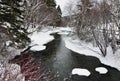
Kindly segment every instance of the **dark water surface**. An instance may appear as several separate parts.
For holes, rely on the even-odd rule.
[[[53,34],[55,38],[56,39],[52,41],[45,45],[47,46],[46,50],[45,50],[38,52],[34,52],[34,56],[36,61],[42,61],[43,64],[53,72],[59,74],[58,80],[56,81],[120,81],[120,71],[119,71],[116,69],[105,65],[101,63],[100,63],[99,59],[98,59],[94,57],[82,55],[74,52],[70,50],[65,47],[65,44],[62,38],[63,38],[63,35]],[[74,69],[75,68],[81,68],[88,69],[91,73],[92,74],[88,77],[75,75],[71,76],[72,69]],[[108,73],[106,74],[100,74],[97,72],[95,70],[96,67],[104,67],[108,69]],[[68,78],[70,79],[67,79]]]

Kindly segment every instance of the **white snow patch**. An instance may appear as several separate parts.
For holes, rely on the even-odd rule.
[[[7,22],[4,22],[3,24],[9,27],[11,27],[11,24]]]
[[[39,46],[35,46],[31,48],[31,50],[38,51],[43,50],[47,47],[44,46],[44,44],[48,43],[48,42],[53,40],[55,38],[49,34],[51,33],[49,32],[34,32],[36,33],[32,33],[34,34],[30,36],[30,37],[32,41],[31,45],[37,44]]]
[[[62,31],[66,31],[65,32],[69,31],[73,31],[73,28],[72,30],[73,27],[62,27],[58,30]]]
[[[91,73],[86,69],[85,69],[76,68],[72,70],[72,74],[75,75],[76,74],[82,76],[89,76]]]
[[[68,35],[70,33],[68,32],[60,32],[57,34],[64,35]]]
[[[51,28],[49,27],[45,27],[40,30],[42,31],[36,32],[38,31],[35,32],[31,35],[29,35],[30,39],[31,39],[32,43],[30,44],[31,46],[36,44],[36,46],[34,46],[30,49],[33,51],[40,51],[46,49],[46,46],[43,45],[45,44],[55,39],[54,38],[54,37],[49,34],[54,33],[58,31],[57,29],[52,29],[52,26]]]
[[[6,45],[8,46],[13,42],[9,40],[10,41],[6,41]]]
[[[95,70],[101,74],[106,74],[108,71],[106,68],[102,67],[97,67]]]
[[[64,28],[59,28],[58,34],[63,35],[68,35],[73,32],[73,27],[69,28],[71,27],[62,27]]]

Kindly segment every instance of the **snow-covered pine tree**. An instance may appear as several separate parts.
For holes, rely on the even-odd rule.
[[[0,26],[1,28],[5,28],[7,31],[8,29],[7,33],[11,34],[11,39],[12,37],[13,44],[17,44],[19,46],[24,45],[29,41],[31,40],[27,37],[27,31],[24,27],[23,21],[24,19],[24,14],[23,16],[24,10],[24,0],[0,0]]]

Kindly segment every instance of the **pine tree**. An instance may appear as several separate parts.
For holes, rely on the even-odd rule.
[[[56,3],[55,0],[47,0],[46,4],[50,7],[56,7]]]
[[[18,45],[21,44],[21,45],[26,44],[26,42],[30,41],[28,37],[27,36],[27,31],[24,27],[23,23],[24,17],[23,15],[24,11],[24,0],[1,0],[0,3],[0,26],[6,28],[11,35],[12,33],[13,43],[17,43]]]
[[[60,6],[58,6],[57,9],[61,17],[62,13]]]

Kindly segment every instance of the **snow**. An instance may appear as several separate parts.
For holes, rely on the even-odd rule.
[[[37,46],[32,47],[31,50],[37,51],[44,50],[46,47],[43,45],[46,44],[48,42],[53,40],[55,38],[52,36],[50,36],[50,32],[35,32],[34,34],[30,36],[31,40],[32,40],[32,44],[31,45],[37,44]]]
[[[67,27],[65,28],[59,28],[58,34],[63,35],[67,35],[71,33],[72,31],[73,33],[72,26],[71,28]]]
[[[11,24],[7,22],[5,22],[3,23],[5,28],[10,27],[11,27]]]
[[[8,46],[13,42],[9,40],[10,41],[6,41],[6,45]]]
[[[36,44],[36,46],[34,46],[29,50],[36,51],[40,51],[46,49],[46,46],[43,45],[45,44],[55,39],[54,38],[54,37],[49,34],[57,32],[57,29],[55,30],[48,27],[46,28],[42,28],[42,30],[38,32],[37,31],[33,33],[33,34],[29,36],[32,41],[33,42],[29,45],[31,46]]]
[[[72,31],[71,32],[73,31],[73,27],[63,27],[59,28],[60,31],[59,32],[65,31],[66,32],[70,31],[68,32]]]
[[[0,81],[9,81],[10,78],[12,81],[25,81],[25,77],[24,77],[22,73],[21,75],[21,69],[19,65],[15,64],[8,63],[9,58],[10,59],[13,59],[16,55],[20,55],[20,51],[22,51],[13,47],[10,47],[10,45],[7,49],[8,54],[6,56],[0,55]],[[12,42],[10,41],[8,41],[7,40],[6,45],[8,45]]]
[[[34,45],[36,46],[34,46],[29,50],[36,51],[40,51],[46,49],[46,46],[43,44],[45,44],[55,39],[54,38],[52,35],[49,34],[56,33],[58,32],[58,34],[67,34],[65,35],[70,34],[68,33],[72,31],[72,29],[68,27],[55,28],[49,27],[45,27],[47,28],[43,28],[39,31],[34,32],[31,36],[30,34],[29,36],[32,41],[32,44],[31,42],[30,46]],[[67,31],[67,32],[66,33],[66,31]]]
[[[112,67],[117,68],[120,72],[120,57],[119,52],[120,54],[120,49],[115,52],[117,53],[113,54],[112,48],[109,46],[107,49],[107,53],[106,57],[103,57],[99,49],[97,48],[99,47],[94,47],[91,43],[87,43],[80,40],[76,37],[73,39],[73,37],[67,37],[63,40],[65,40],[65,46],[69,49],[80,54],[82,54],[88,56],[93,56],[98,58],[101,62],[102,63],[106,65],[108,65]]]
[[[6,64],[4,65],[0,63],[0,80],[2,80],[3,81],[5,77],[5,81],[9,81],[10,78],[12,81],[20,80],[18,81],[25,81],[25,77],[21,74],[21,70],[19,65],[15,64]],[[8,76],[10,77],[7,77]]]
[[[60,5],[60,7],[62,12],[62,16],[66,16],[66,15],[69,15],[70,13],[67,13],[66,6],[71,5],[73,7],[77,5],[77,3],[79,0],[55,0],[57,4],[57,5]],[[75,5],[73,6],[73,5]],[[71,4],[72,4],[72,5]],[[75,8],[74,9],[75,9]]]
[[[7,57],[8,61],[9,59],[13,59],[15,56],[20,55],[21,51],[21,49],[17,49],[13,47],[8,47],[7,52],[8,50],[9,55]]]
[[[58,32],[58,34],[63,34],[65,35],[63,39],[64,39],[65,43],[65,46],[69,49],[80,54],[82,54],[88,56],[93,56],[98,58],[101,62],[102,63],[106,65],[108,65],[112,67],[117,68],[119,71],[120,69],[120,49],[115,52],[117,53],[113,54],[113,52],[110,46],[107,49],[107,56],[105,57],[103,57],[99,49],[97,48],[99,47],[94,47],[92,43],[88,43],[81,41],[78,37],[74,35],[70,36],[69,34],[72,32],[74,32],[72,28],[68,27],[51,28],[48,27],[49,28],[44,28],[40,31],[39,32],[35,32],[31,35],[29,37],[31,38],[32,42],[30,45],[33,45],[38,44],[30,49],[34,51],[38,51],[46,49],[47,48],[43,45],[45,44],[55,39],[54,38],[54,37],[49,34],[53,33]]]
[[[89,44],[84,42],[80,42],[80,40],[79,39],[75,37],[74,39],[70,37],[66,37],[65,40],[66,47],[71,50],[75,52],[89,56],[94,56],[99,57],[100,56],[99,53],[100,52],[98,48],[92,47],[92,44]],[[98,54],[97,55],[97,53],[98,53]]]
[[[76,68],[72,70],[72,75],[76,75],[75,74],[82,76],[89,76],[91,73],[86,69]]]
[[[106,74],[108,71],[106,68],[102,67],[97,67],[95,70],[101,74]]]

